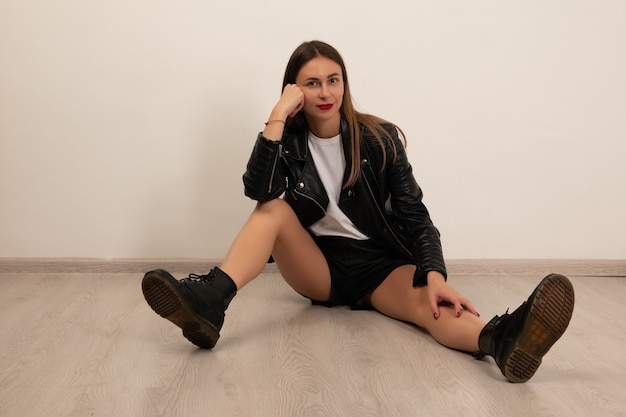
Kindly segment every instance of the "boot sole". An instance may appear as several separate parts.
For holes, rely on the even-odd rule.
[[[219,332],[212,324],[196,314],[186,300],[179,293],[177,289],[178,281],[165,271],[156,270],[148,273],[144,276],[142,283],[142,290],[145,298],[152,310],[162,317],[170,321],[183,330],[183,336],[196,346],[206,349],[212,349],[219,338]]]
[[[573,312],[574,302],[574,289],[568,278],[558,274],[553,274],[546,276],[537,287],[530,302],[530,307],[522,329],[508,353],[503,356],[503,373],[510,382],[518,383],[525,382],[532,377],[542,362],[542,358],[562,335],[568,326]]]

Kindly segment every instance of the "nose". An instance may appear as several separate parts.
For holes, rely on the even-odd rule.
[[[328,97],[328,87],[326,84],[322,84],[320,90],[319,89],[319,94],[320,98]]]

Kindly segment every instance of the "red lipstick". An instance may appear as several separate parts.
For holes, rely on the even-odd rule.
[[[334,105],[332,104],[324,104],[322,105],[321,105],[316,106],[320,109],[325,111],[330,110],[332,109]]]

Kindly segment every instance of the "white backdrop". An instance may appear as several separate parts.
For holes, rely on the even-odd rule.
[[[626,253],[626,24],[626,2],[619,0],[430,1],[370,0],[299,2],[288,1],[138,0],[5,0],[0,3],[0,257],[221,258],[254,205],[243,194],[241,178],[252,144],[279,95],[283,69],[292,50],[304,40],[320,39],[335,45],[346,59],[352,91],[359,109],[397,122],[408,136],[408,153],[433,218],[441,233],[447,258],[552,258],[623,259]]]

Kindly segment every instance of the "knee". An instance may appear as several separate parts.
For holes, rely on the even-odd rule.
[[[288,212],[293,212],[293,211],[287,202],[280,198],[275,199],[263,202],[258,202],[255,208],[255,211],[265,213],[273,213],[275,212],[280,214],[284,214]]]
[[[425,287],[409,288],[404,285],[397,287],[391,291],[384,291],[390,287],[384,287],[382,286],[371,295],[372,305],[379,311],[393,318],[412,323],[424,328],[428,326],[433,318],[432,313],[429,313],[430,309],[427,289]]]
[[[409,297],[410,299],[409,303],[414,323],[421,327],[427,328],[434,318],[428,295],[427,287],[420,287],[418,288],[414,288]]]
[[[279,198],[277,198],[272,200],[264,202],[258,202],[253,212],[253,215],[258,215],[282,220],[291,219],[297,219],[295,213],[291,207],[287,202]]]

